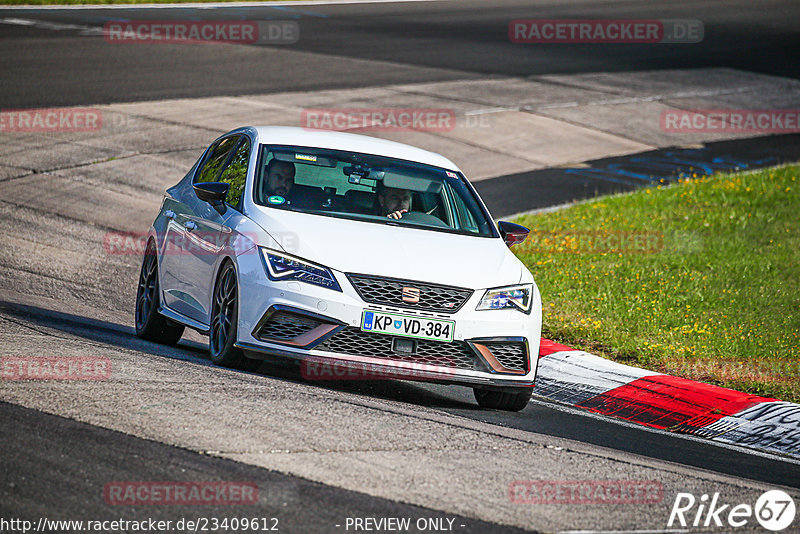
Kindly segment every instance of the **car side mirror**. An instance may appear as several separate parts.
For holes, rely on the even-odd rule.
[[[215,206],[224,201],[228,193],[230,187],[230,183],[218,182],[201,182],[193,184],[194,191],[198,198]]]
[[[505,221],[499,221],[498,228],[507,246],[510,247],[514,245],[525,241],[530,231],[528,228],[517,224]]]

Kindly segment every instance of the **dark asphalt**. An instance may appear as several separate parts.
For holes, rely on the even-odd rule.
[[[724,474],[770,483],[800,488],[800,468],[769,456],[759,456],[661,431],[653,431],[640,427],[620,424],[616,421],[563,410],[543,403],[532,403],[519,413],[479,409],[469,388],[400,381],[306,382],[307,387],[318,387],[435,408],[446,412],[495,425],[569,439]],[[181,351],[141,340],[133,335],[133,329],[128,326],[32,306],[0,301],[0,313],[36,326],[53,328],[100,343],[168,358],[208,360],[207,347],[187,340],[181,340]],[[299,372],[295,369],[264,364],[258,372],[270,376],[300,382]]]
[[[791,0],[706,2],[698,1],[617,2],[585,0],[552,3],[540,0],[451,1],[288,7],[255,7],[212,9],[164,9],[0,10],[0,19],[12,18],[74,24],[96,28],[111,20],[209,19],[214,20],[296,20],[301,36],[296,44],[279,46],[119,44],[106,42],[100,35],[84,36],[81,29],[51,29],[0,22],[0,107],[6,109],[46,106],[85,105],[170,98],[272,93],[282,91],[305,91],[470,78],[495,75],[524,77],[542,74],[712,67],[726,67],[795,78],[800,77],[800,32],[795,21],[800,20],[800,3]],[[512,44],[508,38],[508,22],[520,18],[697,19],[704,23],[705,40],[696,44]]]
[[[0,11],[0,19],[15,18],[101,27],[106,21],[124,19],[296,20],[300,26],[300,41],[286,46],[204,45],[123,45],[107,43],[102,37],[81,35],[81,29],[56,29],[0,23],[0,109],[96,104],[176,98],[319,90],[498,76],[532,76],[544,74],[710,67],[726,67],[800,79],[800,3],[793,1],[670,2],[666,0],[643,3],[579,0],[554,3],[522,0],[464,0],[455,2],[247,8],[159,10]],[[0,518],[86,519],[277,516],[284,532],[330,532],[347,517],[443,517],[442,513],[331,487],[133,437],[0,402]],[[706,470],[800,488],[800,471],[793,465],[675,436],[566,412],[534,402],[518,415],[477,409],[468,389],[408,383],[364,383],[308,384],[433,407],[479,421],[585,442]],[[671,157],[674,169],[683,169],[677,161],[688,157],[709,165],[715,158],[731,156],[731,168],[764,166],[800,157],[799,136],[775,136],[767,138],[706,144],[706,152],[664,154],[667,150],[590,162],[588,168],[543,170],[492,179],[475,184],[496,217],[605,193],[627,190],[650,182],[631,173],[672,179],[674,171],[654,172],[653,161]],[[520,18],[623,18],[700,19],[705,25],[705,40],[700,44],[652,45],[521,45],[508,42],[508,21]],[[106,505],[101,492],[106,482],[125,480],[247,480],[258,484],[263,501],[251,507],[127,507]],[[29,306],[3,304],[1,310],[28,322],[59,328],[94,341],[169,358],[208,358],[201,346],[183,341],[183,350],[169,350],[134,338],[131,327]],[[458,518],[468,532],[511,531],[504,527]],[[298,380],[289,372],[272,369],[290,380]]]
[[[703,176],[719,172],[766,167],[800,160],[800,133],[705,143],[702,148],[667,148],[629,155],[585,162],[586,167],[562,168],[550,168],[503,176],[475,182],[474,185],[494,217],[500,218],[526,211],[564,204],[601,195],[623,192],[655,184],[673,182],[680,177]]]
[[[208,456],[6,403],[0,401],[0,428],[4,429],[0,447],[0,518],[7,521],[14,519],[30,521],[36,525],[40,519],[98,521],[115,520],[142,521],[146,519],[165,521],[212,519],[259,518],[259,533],[263,524],[279,532],[312,533],[344,532],[347,518],[369,518],[391,517],[410,518],[412,527],[419,518],[453,518],[453,531],[467,533],[524,532],[518,529],[484,522],[344,490],[232,461]],[[121,482],[230,482],[255,484],[258,488],[258,503],[242,505],[224,504],[208,505],[142,505],[136,506],[109,504],[104,497],[105,484]],[[236,532],[238,528],[212,529],[208,523],[209,532]],[[61,528],[50,532],[69,532],[77,529]],[[121,531],[103,528],[102,532]],[[162,532],[179,532],[173,528]],[[415,527],[407,532],[420,532]]]

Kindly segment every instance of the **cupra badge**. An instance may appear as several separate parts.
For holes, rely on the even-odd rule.
[[[415,304],[419,302],[420,298],[420,291],[418,288],[410,287],[402,287],[402,301],[411,304]]]

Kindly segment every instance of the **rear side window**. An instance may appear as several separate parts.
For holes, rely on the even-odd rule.
[[[211,147],[204,162],[196,175],[194,182],[212,182],[217,181],[217,178],[223,166],[239,140],[239,136],[231,136],[221,140]]]
[[[246,136],[242,136],[240,141],[230,161],[225,168],[217,181],[221,182],[230,183],[230,188],[225,202],[236,209],[240,206],[242,194],[244,190],[250,154],[250,141]]]

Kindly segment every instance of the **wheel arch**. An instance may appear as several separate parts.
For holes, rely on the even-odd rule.
[[[234,269],[236,277],[237,303],[237,312],[241,304],[239,285],[239,267],[234,257],[224,253],[218,260],[211,281],[211,291],[208,293],[210,298],[209,299],[208,306],[209,314],[207,323],[210,325],[213,312],[213,304],[214,298],[220,279],[220,275],[227,264],[231,264]]]
[[[148,250],[152,244],[155,250],[156,270],[159,283],[158,291],[159,300],[162,306],[163,305],[164,299],[164,287],[162,282],[163,278],[163,274],[161,270],[162,266],[160,245],[158,241],[158,235],[153,226],[150,226],[142,253],[142,262]]]

